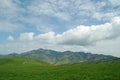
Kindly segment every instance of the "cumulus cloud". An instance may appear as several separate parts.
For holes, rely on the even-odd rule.
[[[61,35],[59,37],[61,40],[60,44],[61,43],[65,44],[80,45],[88,45],[94,43],[98,41],[109,39],[112,39],[117,37],[120,36],[120,26],[119,28],[120,24],[120,17],[115,17],[110,23],[106,23],[101,25],[99,25],[85,26],[81,25],[76,28],[69,30],[65,32]]]
[[[10,41],[13,41],[14,39],[14,37],[12,36],[8,36],[8,40]]]
[[[91,45],[99,41],[112,39],[116,38],[120,36],[120,17],[116,17],[112,19],[111,22],[99,25],[95,25],[87,26],[81,25],[77,27],[66,31],[61,34],[56,34],[53,32],[49,32],[44,34],[40,34],[39,36],[36,37],[41,41],[51,43],[61,44],[70,45],[77,45],[84,46]]]
[[[19,39],[22,41],[32,41],[34,37],[34,33],[32,32],[28,32],[30,33],[21,33]]]
[[[73,45],[86,46],[95,44],[97,42],[104,40],[109,40],[114,39],[120,36],[120,17],[116,17],[112,19],[111,22],[105,23],[106,24],[96,25],[87,26],[83,25],[77,26],[76,28],[70,29],[66,31],[61,34],[57,34],[54,32],[50,32],[42,34],[40,34],[36,36],[35,35],[35,40],[37,40],[41,43],[57,44],[69,45]],[[34,33],[30,32],[31,33],[21,33],[20,36],[20,40],[25,41],[29,41],[33,40]]]
[[[49,32],[47,33],[38,35],[37,37],[36,35],[36,39],[37,39],[42,42],[50,43],[54,43],[55,37],[55,32]]]

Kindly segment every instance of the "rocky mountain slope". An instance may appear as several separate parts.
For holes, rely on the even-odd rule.
[[[20,54],[14,53],[7,55],[1,55],[0,58],[4,58],[17,57],[23,57],[34,58],[42,61],[47,62],[51,64],[59,65],[62,64],[68,64],[83,63],[96,63],[103,62],[115,59],[117,59],[117,57],[115,57],[108,55],[96,54],[81,52],[76,52],[68,51],[62,52],[51,50],[45,49],[41,49],[41,48],[39,49],[26,52]]]

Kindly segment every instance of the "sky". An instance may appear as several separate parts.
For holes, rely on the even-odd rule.
[[[7,54],[15,52],[20,53],[40,48],[56,50],[57,51],[64,51],[68,50],[73,51],[80,51],[89,52],[97,54],[113,55],[114,56],[120,57],[120,0],[0,0],[0,54]]]

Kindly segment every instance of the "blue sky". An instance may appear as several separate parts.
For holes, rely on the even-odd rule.
[[[14,52],[18,52],[19,53],[39,48],[44,48],[62,51],[68,50],[77,51],[83,51],[95,53],[105,54],[109,55],[120,56],[119,43],[120,45],[120,27],[120,5],[119,0],[0,0],[0,54],[6,54]]]

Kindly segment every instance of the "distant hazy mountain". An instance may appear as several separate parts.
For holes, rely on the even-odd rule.
[[[90,63],[97,62],[95,63],[100,62],[108,61],[111,60],[116,59],[118,58],[109,55],[105,55],[99,54],[101,55],[88,53],[82,52],[74,52],[70,51],[60,52],[52,50],[44,49],[36,49],[38,50],[34,50],[26,52],[20,54],[14,53],[7,55],[1,55],[0,58],[16,57],[25,57],[38,59],[42,61],[48,62],[48,63],[57,65],[64,64],[68,64],[83,63]]]

